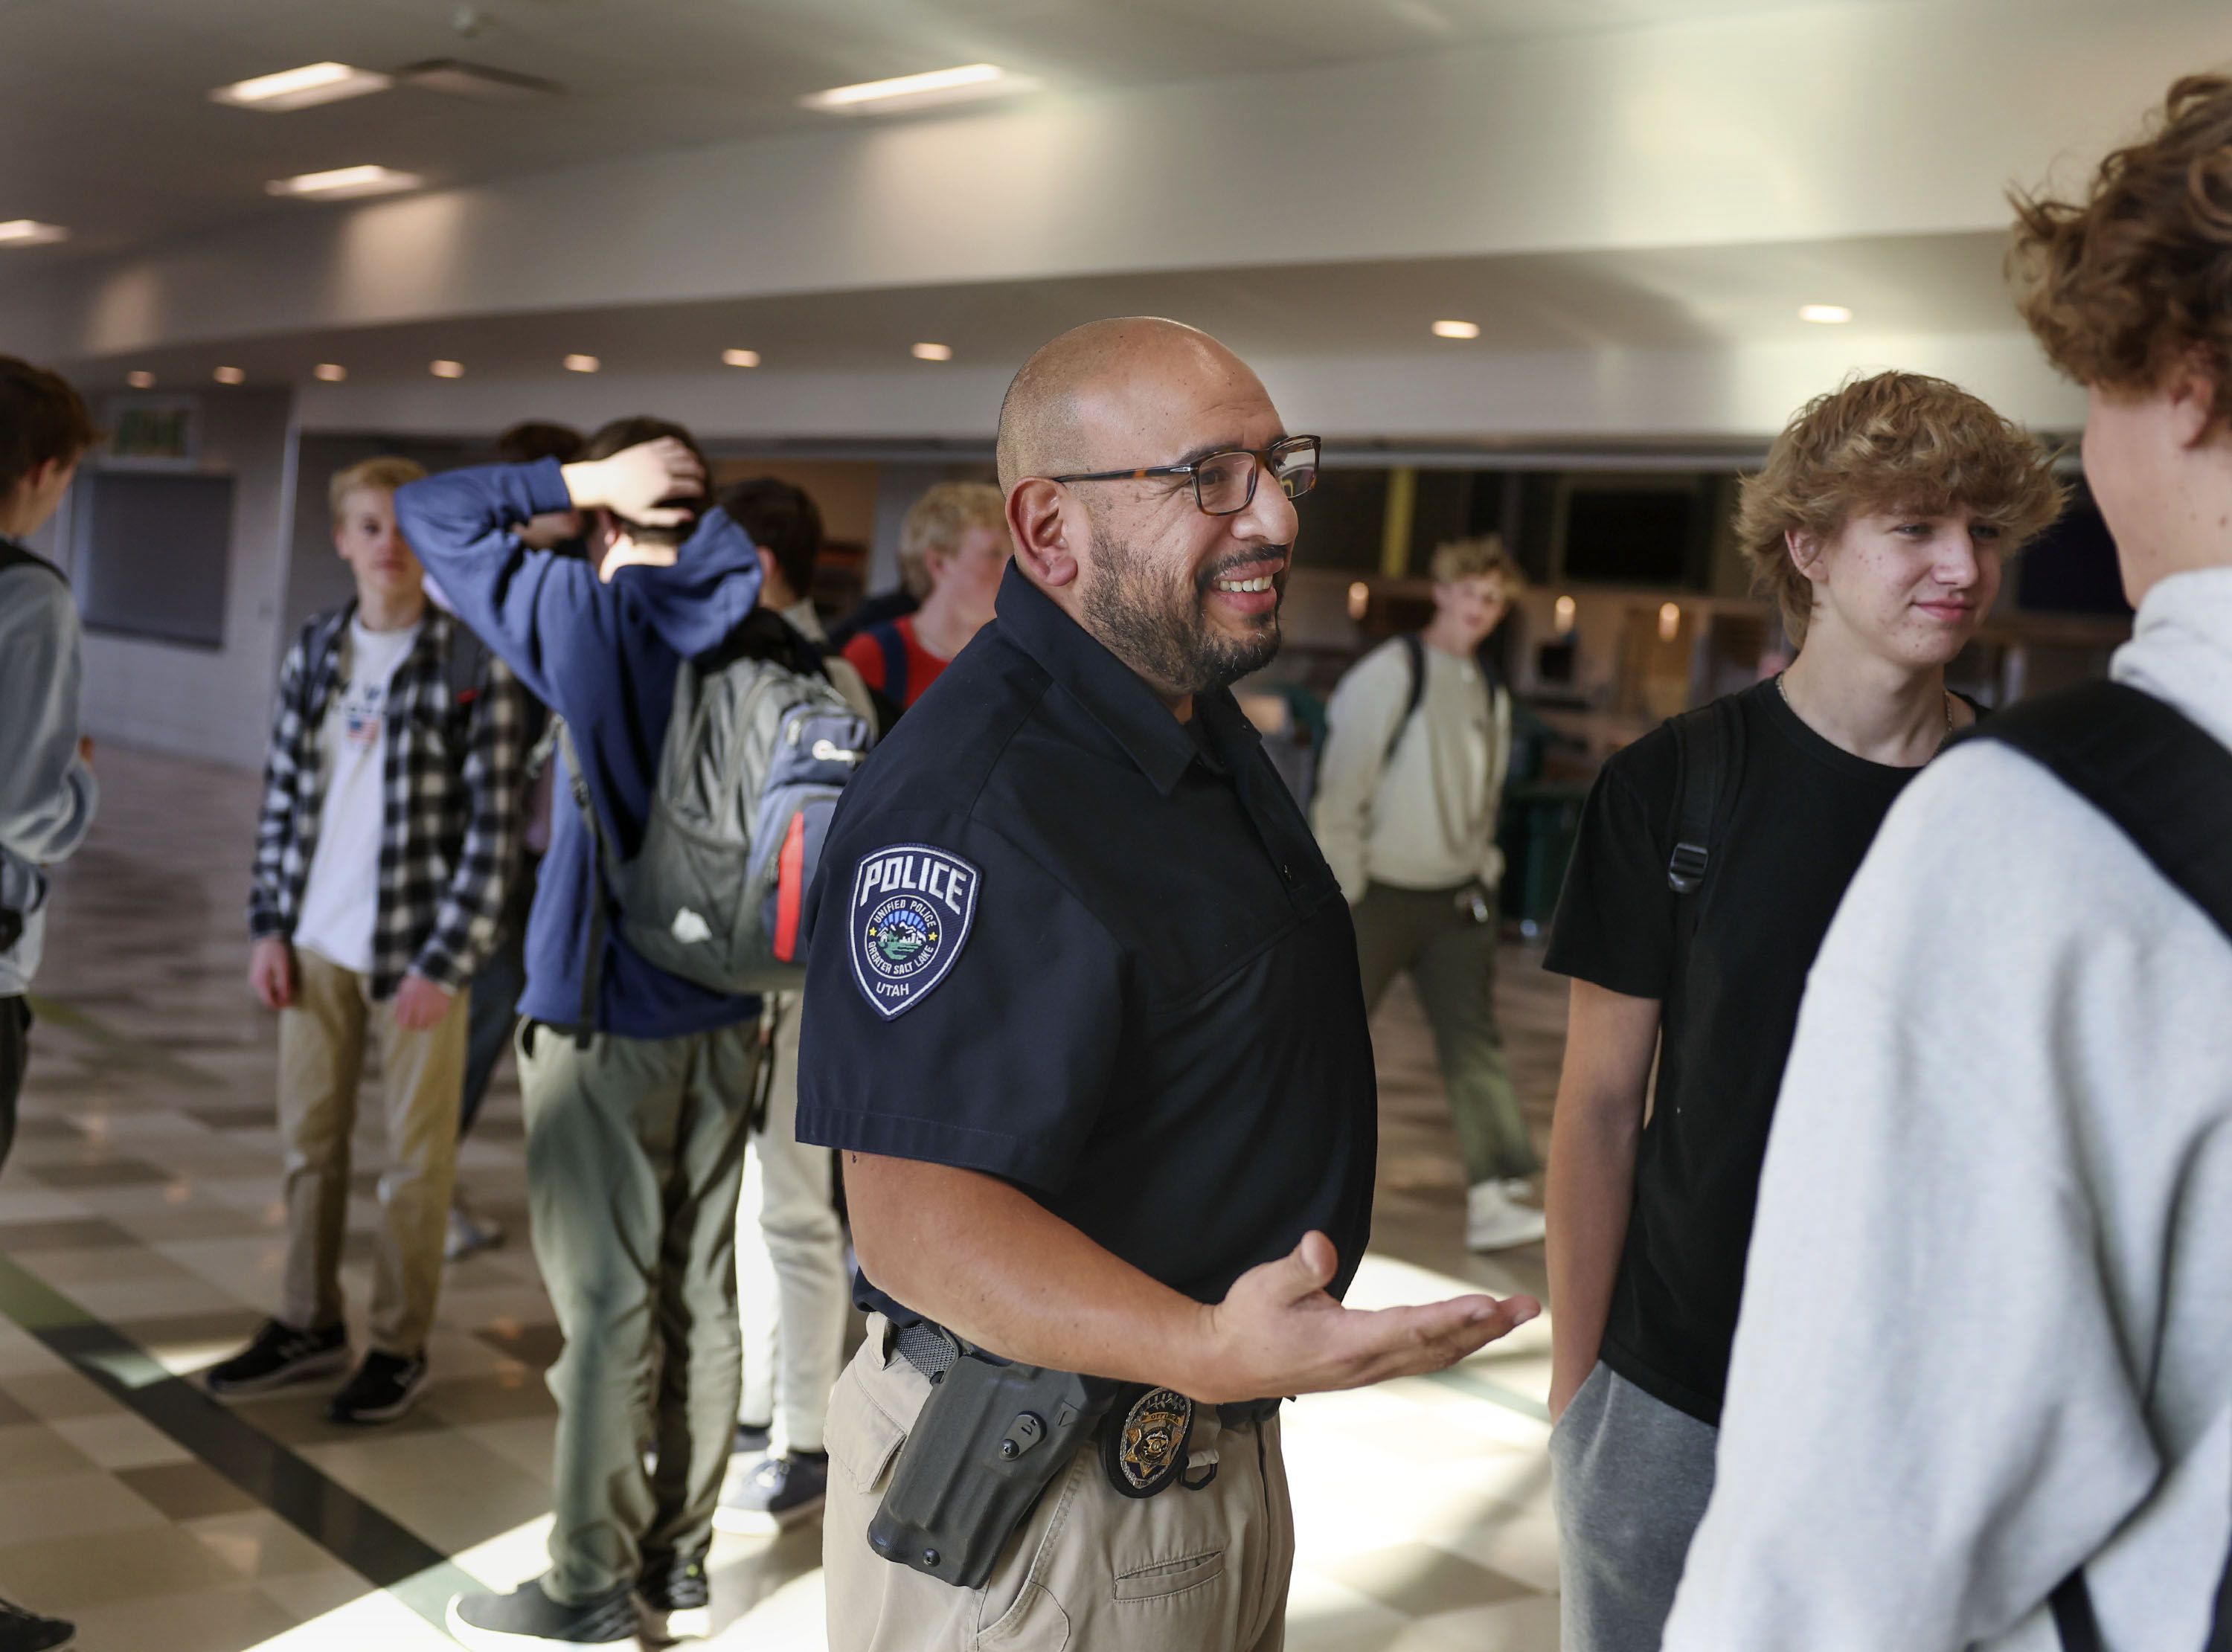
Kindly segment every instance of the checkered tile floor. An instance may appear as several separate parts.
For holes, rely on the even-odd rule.
[[[510,1230],[511,1243],[451,1270],[430,1353],[435,1380],[412,1416],[373,1434],[326,1425],[318,1396],[278,1396],[223,1412],[180,1381],[236,1347],[269,1307],[280,1260],[272,1021],[248,999],[242,913],[256,788],[245,774],[120,751],[103,752],[104,815],[86,850],[60,871],[22,1130],[0,1187],[0,1594],[77,1619],[88,1652],[442,1647],[441,1602],[471,1577],[503,1587],[542,1567],[552,1407],[541,1379],[558,1338],[525,1238],[521,1115],[507,1075],[464,1152],[462,1179],[476,1206]],[[1286,1425],[1301,1540],[1288,1643],[1298,1652],[1548,1652],[1557,1642],[1556,1565],[1541,1402],[1547,1380],[1547,1324],[1540,1322],[1450,1374],[1299,1403]],[[1356,1287],[1360,1303],[1413,1300],[1470,1286],[1542,1293],[1540,1248],[1478,1260],[1461,1248],[1462,1180],[1423,1022],[1399,986],[1376,1025],[1385,1102],[1376,1243]],[[718,1646],[807,1652],[821,1645],[818,1530],[809,1526],[772,1541],[721,1538],[713,1558]],[[1554,1083],[1564,996],[1520,949],[1508,950],[1500,995],[1516,1068],[1542,1134]],[[346,1279],[354,1303],[365,1301],[381,1149],[370,1130],[360,1132]]]

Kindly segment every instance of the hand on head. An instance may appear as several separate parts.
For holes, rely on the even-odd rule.
[[[669,436],[624,449],[605,459],[579,462],[564,466],[561,471],[576,509],[603,509],[627,522],[649,527],[677,527],[690,522],[695,513],[691,507],[664,502],[703,496],[706,484],[704,467],[685,443]]]

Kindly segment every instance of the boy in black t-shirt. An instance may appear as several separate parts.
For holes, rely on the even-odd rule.
[[[1976,632],[1998,590],[2002,560],[2052,522],[2061,498],[2040,446],[1975,398],[1937,379],[1886,372],[1817,398],[1798,415],[1744,489],[1737,531],[1760,586],[1776,598],[1799,656],[1787,672],[1733,697],[1735,739],[1719,737],[1722,786],[1702,887],[1677,895],[1668,880],[1680,782],[1675,733],[1664,726],[1607,761],[1588,802],[1545,967],[1573,978],[1566,1059],[1553,1132],[1547,1211],[1554,1352],[1551,1403],[1567,1652],[1657,1649],[1689,1545],[1711,1488],[1714,1448],[1762,1161],[1808,966],[1885,814],[1904,785],[1976,711],[1944,689],[1944,667]]]

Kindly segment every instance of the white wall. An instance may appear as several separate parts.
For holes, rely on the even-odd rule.
[[[211,651],[96,632],[84,639],[84,705],[87,730],[98,739],[245,766],[260,765],[268,734],[271,693],[282,640],[281,631],[292,514],[293,397],[285,391],[243,391],[203,398],[202,467],[235,476],[235,502],[223,647]],[[62,542],[67,542],[67,523],[60,522]]]

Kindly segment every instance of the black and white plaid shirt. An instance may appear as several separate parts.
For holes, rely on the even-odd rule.
[[[464,986],[497,941],[506,888],[521,852],[528,699],[513,675],[451,617],[430,605],[413,646],[390,681],[372,987],[375,998],[389,997],[410,969],[452,991]],[[330,702],[346,680],[352,603],[310,619],[284,657],[267,759],[249,912],[253,935],[292,937],[316,845],[325,781],[322,731]]]

